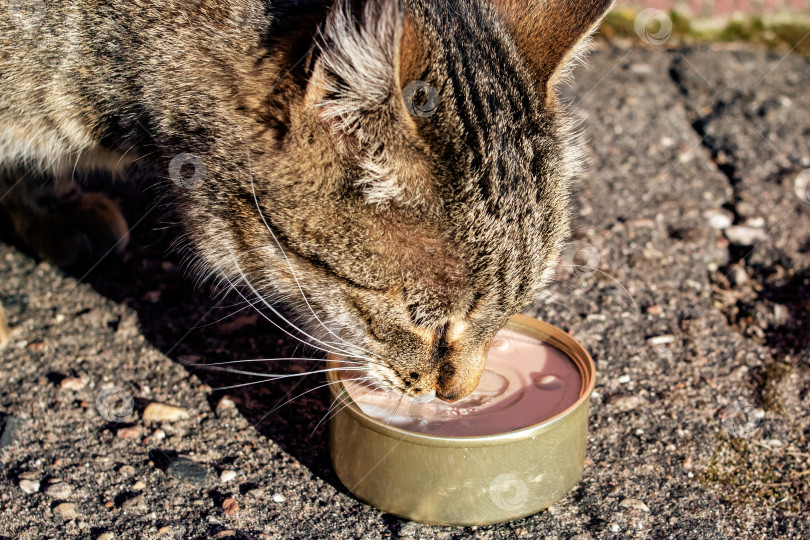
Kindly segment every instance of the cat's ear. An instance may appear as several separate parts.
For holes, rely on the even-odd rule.
[[[404,11],[402,0],[335,0],[319,37],[319,56],[315,65],[310,93],[323,107],[321,118],[328,121],[335,120],[344,128],[349,130],[366,115],[382,112],[394,101],[399,91],[399,51],[402,35]]]
[[[555,85],[580,50],[582,45],[596,28],[613,3],[613,0],[490,0],[500,14],[507,28],[523,54],[546,89]]]
[[[335,0],[319,38],[319,53],[309,81],[306,101],[313,108],[320,123],[326,127],[334,138],[335,146],[356,163],[361,175],[355,182],[362,188],[369,203],[385,206],[390,203],[434,209],[438,203],[430,180],[431,174],[425,144],[403,101],[400,79],[400,55],[403,44],[410,47],[409,39],[402,40],[405,29],[403,0]]]

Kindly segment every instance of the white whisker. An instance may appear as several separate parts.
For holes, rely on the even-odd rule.
[[[624,292],[631,301],[635,310],[640,314],[640,310],[637,305],[634,299],[627,289],[615,278],[607,273],[596,268],[588,267],[590,266],[575,264],[574,267],[579,268],[583,268],[592,271],[597,272],[608,278],[617,284]]]
[[[265,315],[261,310],[257,309],[258,313],[277,328],[290,337],[306,345],[326,353],[337,354],[345,357],[365,359],[365,358],[349,354],[348,352],[332,347],[332,349],[323,348],[306,341],[283,328],[277,323]],[[247,279],[236,259],[232,257],[242,279],[248,286],[262,303],[274,314],[293,328],[297,330],[309,338],[321,343],[321,341],[308,334],[289,321],[267,302],[250,283]],[[230,285],[242,298],[247,299],[228,277],[223,274],[225,279]],[[248,302],[255,308],[256,304],[252,302]]]
[[[386,425],[390,425],[390,422],[395,415],[400,405],[401,405],[404,394],[401,394],[399,399],[394,409],[391,414],[387,419],[385,422]]]
[[[311,436],[321,423],[330,421],[333,418],[349,405],[350,401],[346,399],[341,407],[333,411],[336,404],[345,400],[340,399],[344,392],[348,393],[347,389],[344,389],[334,401],[325,415],[318,423],[313,431],[310,435]],[[378,388],[373,387],[375,381],[371,380],[373,388],[356,398],[349,396],[355,403],[364,397],[378,390]],[[345,380],[352,380],[350,379],[342,379]]]
[[[183,365],[204,367],[207,366],[218,366],[242,363],[254,363],[280,361],[304,361],[323,362],[327,360],[320,358],[305,358],[292,357],[288,358],[256,359],[239,360],[215,363],[201,363],[185,364]],[[362,362],[356,362],[344,360],[331,360],[335,362],[363,366],[366,364]]]
[[[286,405],[292,401],[299,398],[308,393],[341,382],[341,380],[335,381],[334,381],[323,384],[301,393],[289,399],[283,403],[277,406],[272,409],[267,413],[255,424],[257,428],[266,418],[277,410]],[[363,381],[368,379],[365,377],[358,377],[360,378],[342,379],[342,380],[355,381]]]
[[[225,372],[233,374],[254,376],[261,377],[266,381],[270,381],[290,378],[303,377],[314,374],[323,373],[327,373],[335,371],[356,371],[365,370],[365,368],[359,367],[348,367],[328,368],[320,370],[307,371],[303,373],[281,374],[277,374],[254,372],[233,369],[216,366],[211,366],[208,370]]]
[[[335,398],[332,402],[324,415],[312,431],[309,436],[311,437],[322,423],[330,416],[330,414],[334,409],[337,404],[342,402],[341,398],[344,394],[348,394],[348,391],[345,386],[341,391]]]
[[[216,320],[206,324],[201,324],[196,327],[199,328],[204,328],[216,325],[241,312],[249,308],[249,305],[244,305],[246,306],[240,308],[234,312],[228,314]],[[227,306],[220,306],[220,308],[227,308]]]
[[[248,168],[255,205],[264,224],[285,260],[291,272],[291,274],[309,310],[321,326],[330,334],[337,338],[339,342],[370,355],[380,357],[374,353],[358,345],[349,342],[331,330],[317,315],[311,305],[306,295],[289,258],[274,232],[269,225],[261,209],[255,187],[252,170],[252,163],[250,157],[250,150],[247,146],[247,154]]]

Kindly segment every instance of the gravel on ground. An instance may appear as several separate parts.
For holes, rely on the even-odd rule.
[[[526,311],[571,332],[593,355],[599,375],[591,407],[586,469],[581,483],[550,509],[517,521],[488,527],[453,528],[422,525],[384,514],[351,496],[330,468],[324,418],[330,399],[318,375],[233,388],[256,378],[211,371],[200,364],[310,354],[264,319],[239,306],[239,299],[184,276],[181,256],[170,249],[179,234],[144,179],[112,190],[131,223],[140,222],[122,259],[105,261],[89,273],[68,273],[32,258],[9,238],[0,243],[0,297],[12,329],[11,341],[0,355],[0,538],[188,539],[353,538],[807,538],[810,534],[810,419],[810,91],[810,60],[798,56],[730,48],[613,48],[603,45],[563,92],[588,137],[589,170],[578,189],[577,231],[562,259],[557,281]],[[304,373],[316,364],[303,360],[281,366],[254,364],[256,370]]]

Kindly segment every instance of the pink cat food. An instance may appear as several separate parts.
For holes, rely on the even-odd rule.
[[[564,411],[579,399],[582,385],[580,372],[574,363],[559,350],[537,339],[509,330],[501,330],[493,340],[480,383],[474,392],[465,398],[453,403],[448,403],[435,398],[425,401],[419,401],[361,383],[346,380],[352,375],[344,376],[344,383],[351,397],[365,414],[395,427],[436,436],[482,436],[503,433],[539,423]]]

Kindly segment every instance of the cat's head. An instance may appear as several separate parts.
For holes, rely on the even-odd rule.
[[[578,165],[579,151],[556,101],[553,88],[585,38],[603,16],[611,1],[537,0],[406,0],[366,0],[350,3],[339,0],[303,31],[274,40],[256,70],[265,72],[268,85],[248,108],[255,123],[253,137],[245,143],[244,173],[208,190],[204,212],[191,209],[192,235],[204,255],[236,285],[249,284],[262,294],[278,293],[295,306],[319,348],[351,352],[350,361],[363,363],[377,382],[412,397],[435,393],[450,402],[464,397],[477,386],[492,336],[551,280],[568,228],[568,190]],[[225,211],[216,208],[217,197],[227,201]]]

